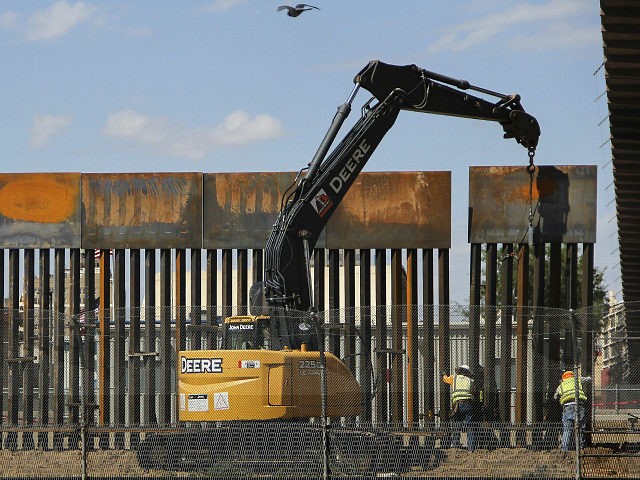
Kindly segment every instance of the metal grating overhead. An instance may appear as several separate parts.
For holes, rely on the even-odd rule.
[[[625,302],[640,301],[640,0],[600,0],[605,72],[608,99],[613,171],[617,210],[623,297]]]

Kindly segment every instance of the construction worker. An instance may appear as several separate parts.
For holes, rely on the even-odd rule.
[[[461,365],[455,369],[454,375],[443,374],[442,377],[443,382],[451,386],[452,413],[451,417],[453,430],[452,437],[451,448],[460,448],[460,433],[465,429],[467,433],[467,448],[471,451],[475,450],[476,446],[475,436],[472,424],[476,410],[475,405],[475,396],[474,380],[470,369],[468,365]]]
[[[574,375],[572,371],[565,371],[562,375],[562,380],[554,394],[554,398],[559,400],[562,407],[562,418],[563,430],[561,442],[561,447],[563,451],[568,451],[573,444],[576,416],[578,423],[579,431],[580,447],[582,447],[584,442],[584,431],[586,422],[584,405],[587,399],[581,383],[591,381],[590,377],[582,377],[578,379],[578,398],[576,402],[576,387]]]

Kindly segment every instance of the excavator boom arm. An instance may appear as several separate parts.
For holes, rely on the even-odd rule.
[[[541,130],[536,119],[525,112],[520,102],[520,96],[516,94],[507,95],[472,85],[468,81],[456,79],[423,69],[414,65],[399,66],[391,65],[376,60],[371,62],[355,76],[353,81],[370,92],[379,100],[386,98],[393,90],[400,88],[406,93],[406,100],[402,110],[462,117],[500,122],[505,132],[505,138],[513,138],[527,149],[536,149]],[[494,103],[482,98],[466,93],[460,90],[474,90],[500,99]],[[456,90],[447,85],[456,86]]]
[[[269,307],[271,316],[286,331],[279,331],[278,336],[283,339],[283,346],[295,347],[287,340],[289,336],[279,310],[290,308],[304,311],[312,306],[307,267],[308,255],[331,216],[387,132],[393,125],[400,110],[404,110],[463,117],[498,122],[504,128],[504,138],[513,138],[529,150],[531,159],[538,142],[540,128],[535,118],[524,111],[518,95],[505,95],[471,85],[467,81],[455,79],[422,69],[414,65],[398,66],[372,61],[354,77],[356,87],[345,104],[340,106],[332,124],[314,158],[309,164],[306,175],[297,184],[286,200],[267,243],[265,251],[265,272],[263,306]],[[359,87],[366,88],[379,103],[363,109],[363,115],[328,157],[324,157],[351,108],[351,103]],[[495,103],[464,91],[473,90],[499,98]]]

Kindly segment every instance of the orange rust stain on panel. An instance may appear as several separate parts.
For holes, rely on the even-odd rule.
[[[278,200],[277,196],[272,195],[272,191],[266,187],[262,193],[261,207],[261,211],[267,213],[279,213],[279,207]]]
[[[96,211],[95,222],[99,225],[115,225],[138,226],[150,223],[175,223],[181,219],[181,215],[189,200],[188,189],[177,183],[165,181],[162,177],[156,178],[140,175],[138,179],[145,183],[126,185],[130,180],[123,176],[103,179],[103,183],[112,183],[118,187],[115,191],[99,184],[92,193],[92,200]],[[110,208],[105,208],[108,203]]]
[[[245,212],[248,214],[253,214],[256,212],[257,198],[257,189],[252,189],[247,192],[245,202],[246,202],[245,207]]]
[[[280,199],[277,186],[278,177],[284,174],[254,173],[248,174],[217,174],[215,181],[216,205],[233,215],[264,213],[278,214],[279,210],[279,203]]]
[[[530,187],[529,182],[525,185],[520,185],[514,188],[509,192],[507,194],[505,199],[506,203],[528,203],[531,195],[531,200],[535,201],[539,199],[538,190],[534,180],[534,184]],[[498,190],[497,194],[502,194]]]
[[[78,195],[78,186],[73,182],[61,182],[54,178],[35,178],[34,177],[11,181],[0,189],[0,214],[13,220],[38,223],[60,223],[70,219],[76,210]]]

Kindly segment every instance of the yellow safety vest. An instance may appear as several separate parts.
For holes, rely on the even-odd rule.
[[[567,379],[562,381],[560,385],[560,404],[564,405],[569,402],[575,402],[575,384],[574,377],[570,377]],[[581,382],[579,380],[578,384],[579,390],[579,401],[586,401],[587,398],[582,388]]]
[[[473,400],[474,396],[471,391],[473,381],[474,380],[464,375],[456,374],[455,373],[453,381],[452,398],[452,403],[454,404],[461,400]]]

